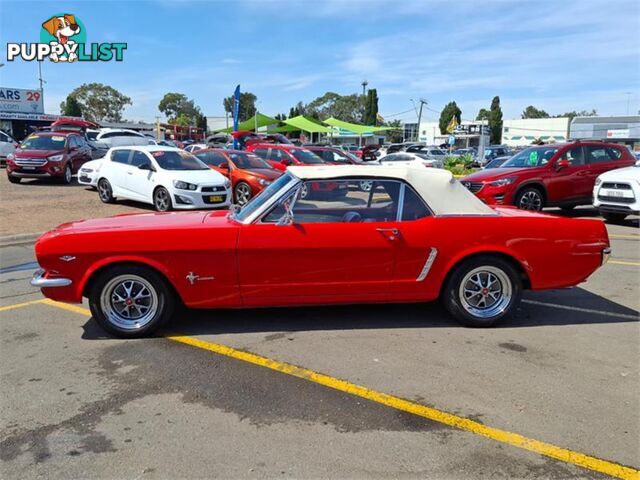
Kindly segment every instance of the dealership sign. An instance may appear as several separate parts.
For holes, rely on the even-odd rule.
[[[42,92],[39,90],[32,90],[0,87],[0,111],[5,112],[19,113],[40,114],[44,113],[43,100]]]
[[[614,138],[616,139],[629,138],[630,134],[630,130],[628,129],[610,129],[612,130],[607,130],[607,138]]]

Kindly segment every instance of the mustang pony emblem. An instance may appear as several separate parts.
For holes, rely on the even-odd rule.
[[[186,276],[186,280],[191,284],[189,285],[194,285],[196,281],[200,281],[213,280],[216,278],[212,276],[206,277],[202,277],[198,275],[193,272],[189,272]]]

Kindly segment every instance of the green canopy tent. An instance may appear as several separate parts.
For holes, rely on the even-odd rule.
[[[300,129],[296,127],[294,127],[290,125],[282,125],[284,126],[280,126],[272,127],[267,129],[267,133],[287,133],[296,131],[300,131]]]
[[[330,128],[326,127],[311,120],[301,115],[283,121],[287,125],[311,134],[311,140],[313,140],[313,133],[328,133],[330,134],[334,131]]]
[[[392,129],[395,127],[382,127],[361,125],[348,122],[342,121],[333,117],[329,118],[323,122],[334,127],[341,128],[355,133],[359,135],[360,139],[359,143],[362,144],[362,135]]]
[[[253,117],[238,124],[238,131],[254,131],[259,128],[271,125],[278,124],[278,120],[260,113],[256,112]],[[229,133],[233,131],[232,127],[222,129],[216,131],[219,132]]]

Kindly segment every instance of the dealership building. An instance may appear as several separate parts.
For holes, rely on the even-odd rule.
[[[640,116],[615,116],[613,117],[575,117],[571,123],[570,128],[570,138],[584,140],[604,140],[629,146],[636,152],[640,151]]]

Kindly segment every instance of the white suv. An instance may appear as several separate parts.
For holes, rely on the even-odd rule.
[[[232,197],[230,181],[220,173],[210,168],[190,153],[177,148],[160,146],[112,147],[102,160],[98,175],[97,188],[100,199],[105,203],[111,203],[117,199],[129,199],[154,205],[156,210],[222,208],[230,207]]]
[[[635,166],[612,170],[602,174],[596,179],[593,191],[593,204],[605,219],[614,222],[622,221],[629,214],[640,214],[640,161],[637,161]]]
[[[154,140],[141,133],[132,130],[122,129],[102,128],[95,136],[95,140],[106,144],[110,147],[127,146],[134,146],[153,145],[157,143]]]
[[[8,155],[13,153],[19,144],[10,136],[4,132],[0,130],[0,164],[2,165],[6,164],[6,162]]]

